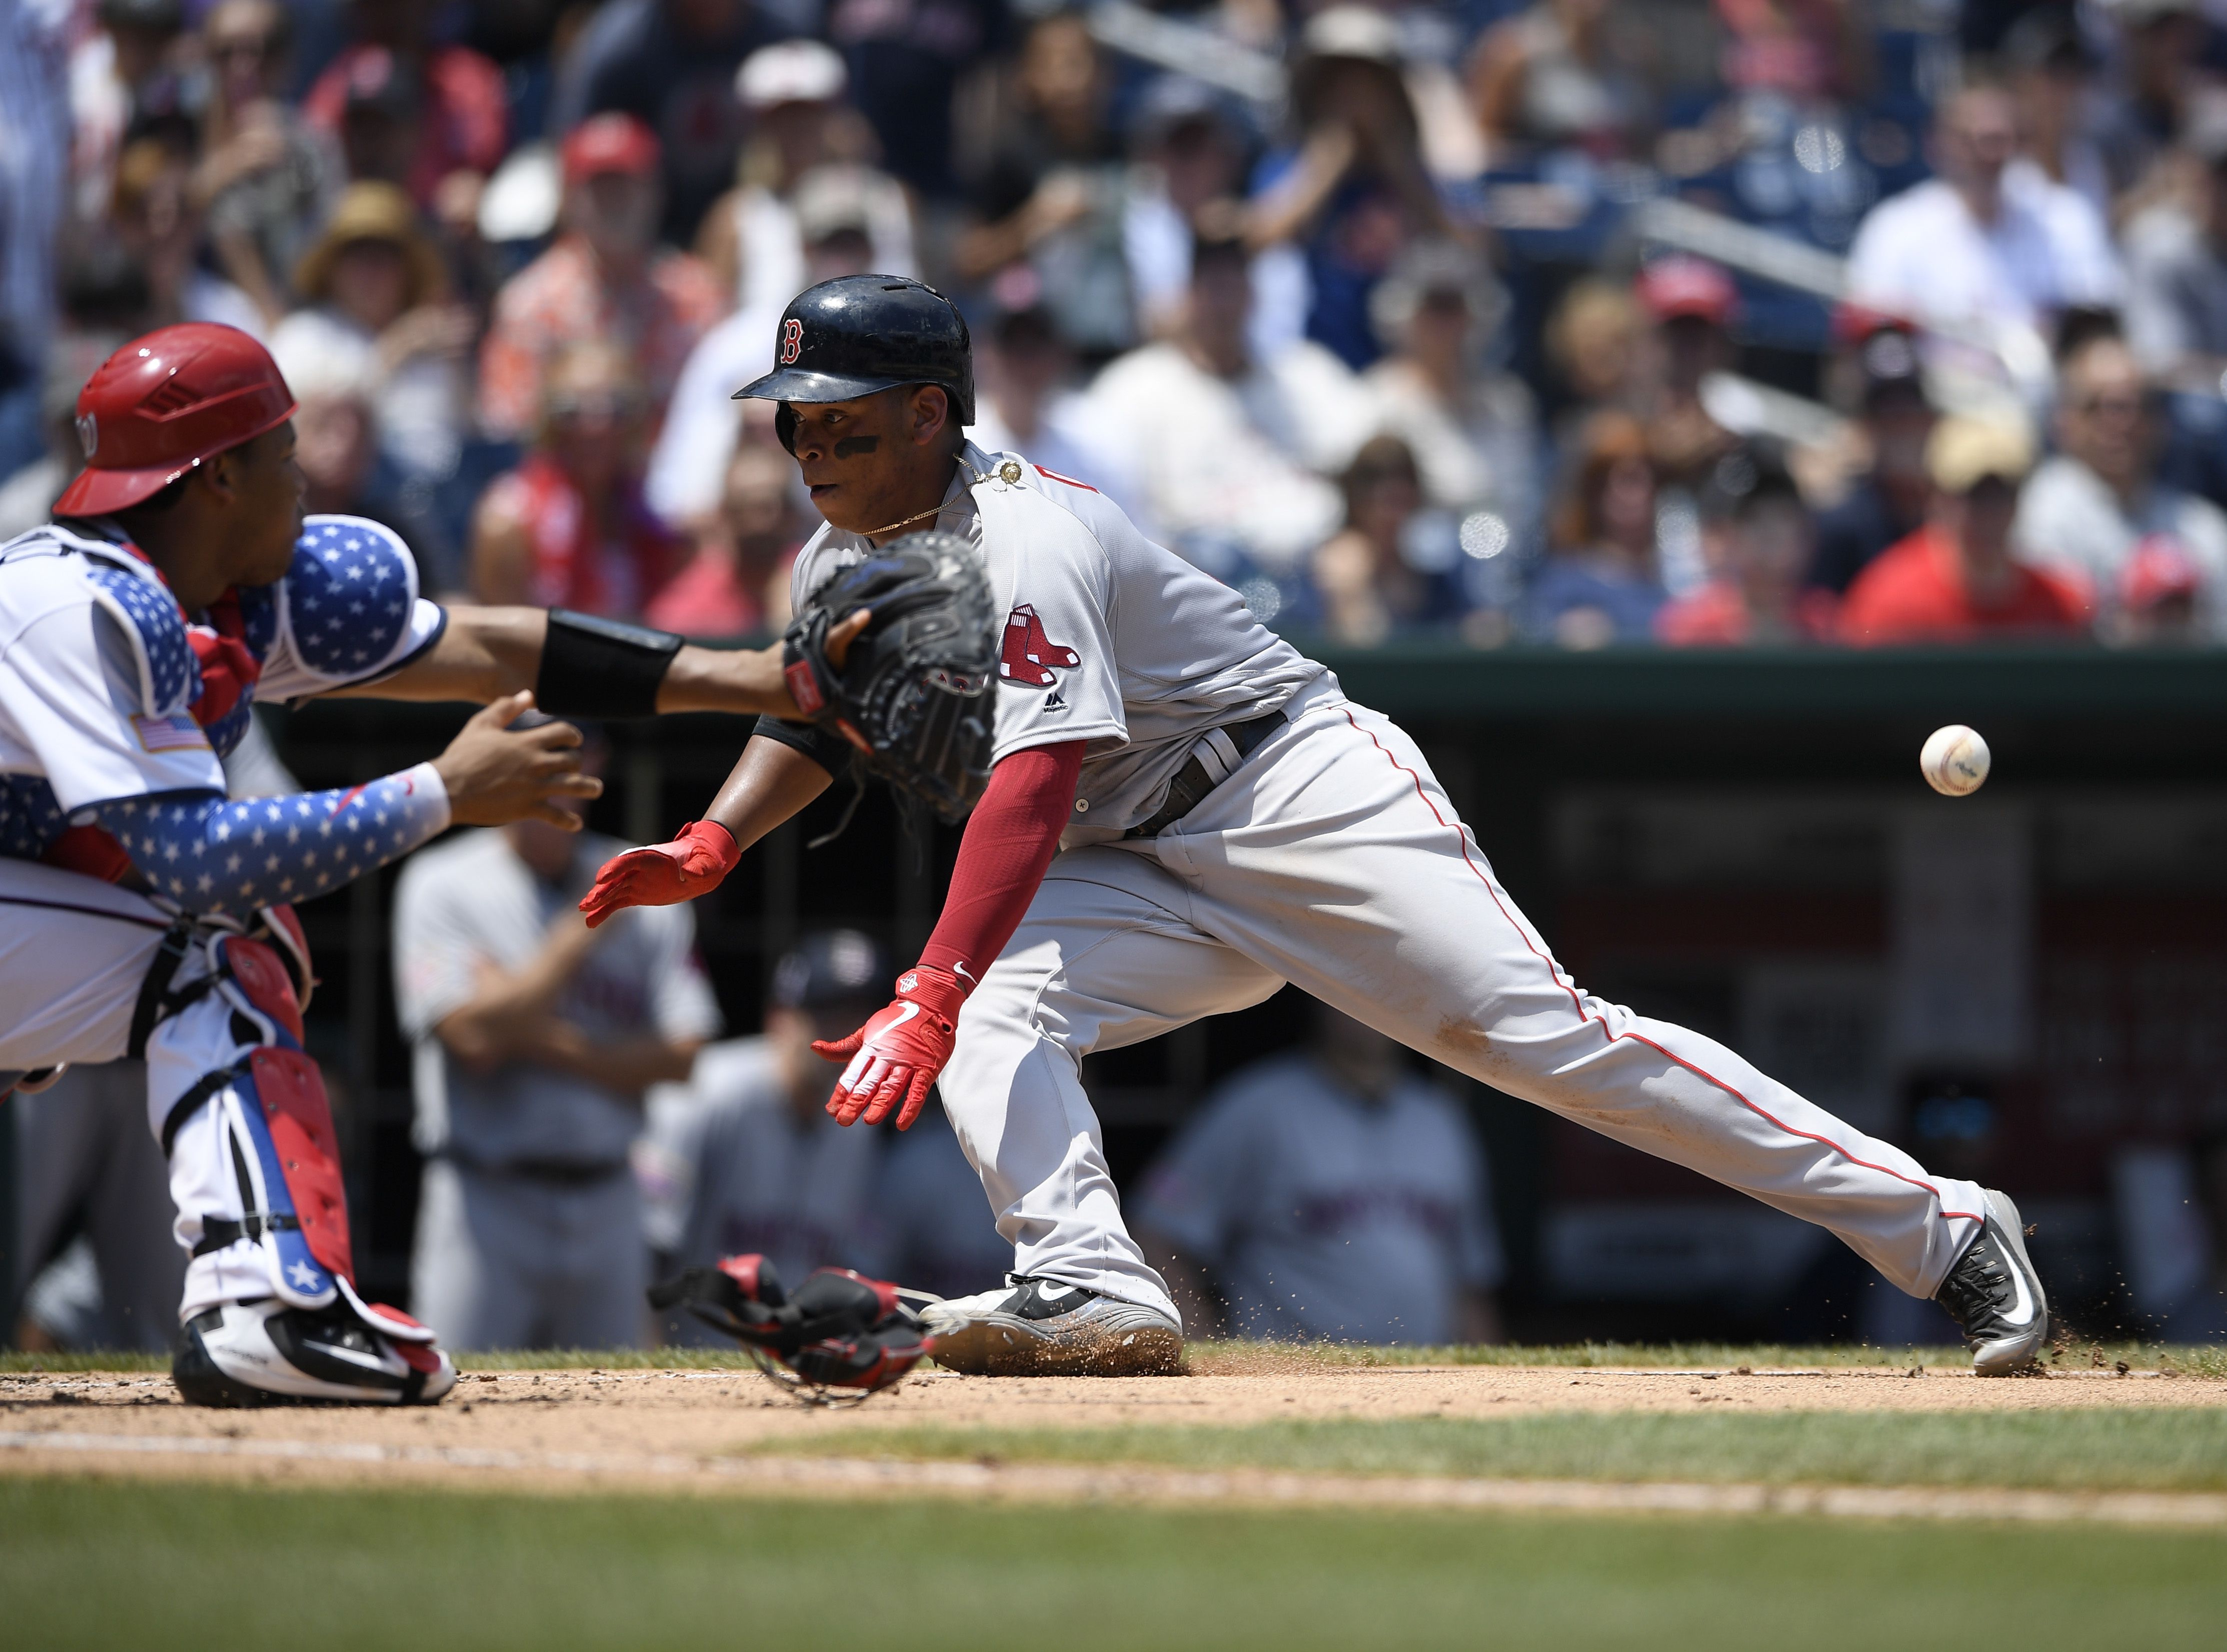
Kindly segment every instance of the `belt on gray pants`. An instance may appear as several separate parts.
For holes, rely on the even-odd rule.
[[[1224,781],[1235,769],[1288,719],[1280,709],[1246,721],[1218,727],[1202,737],[1172,781],[1163,807],[1146,820],[1124,832],[1125,839],[1153,837],[1189,813]]]
[[[446,1148],[435,1157],[482,1177],[530,1182],[560,1188],[586,1188],[614,1178],[631,1169],[629,1160],[585,1162],[539,1158],[520,1158],[495,1163],[483,1162]]]

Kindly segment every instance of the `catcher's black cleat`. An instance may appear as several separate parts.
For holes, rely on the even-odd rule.
[[[173,1355],[173,1381],[188,1404],[225,1408],[303,1404],[410,1405],[437,1403],[454,1387],[458,1374],[447,1355],[430,1341],[389,1336],[370,1328],[341,1301],[321,1310],[290,1309],[275,1298],[220,1304],[188,1320]],[[414,1323],[393,1315],[395,1324],[422,1331]]]
[[[943,1368],[969,1375],[1147,1375],[1176,1374],[1182,1367],[1184,1339],[1177,1322],[1155,1309],[1107,1297],[1088,1288],[1035,1277],[1011,1276],[1005,1288],[928,1304],[921,1311],[923,1322],[934,1339],[933,1357]]]
[[[2049,1317],[2045,1292],[2025,1250],[2023,1228],[2017,1208],[2006,1195],[1988,1189],[1984,1225],[1949,1272],[1934,1298],[1957,1320],[1974,1356],[1975,1374],[1982,1377],[2008,1376],[2032,1366],[2048,1332]]]

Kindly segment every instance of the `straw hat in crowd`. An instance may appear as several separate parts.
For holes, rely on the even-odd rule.
[[[412,309],[442,297],[447,285],[445,267],[435,246],[421,229],[414,205],[405,191],[391,183],[367,180],[348,186],[317,239],[298,262],[295,272],[295,288],[305,301],[320,303],[329,297],[332,267],[341,250],[349,245],[368,241],[389,244],[401,252],[409,270],[410,284],[404,308]]]

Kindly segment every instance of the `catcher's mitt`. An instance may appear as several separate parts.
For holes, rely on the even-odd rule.
[[[989,772],[1000,629],[987,577],[979,554],[964,540],[944,532],[904,535],[858,565],[837,571],[807,598],[784,638],[784,674],[801,711],[852,743],[868,768],[925,801],[948,820],[961,818],[980,796]],[[824,646],[830,628],[862,607],[873,615],[865,630],[852,643],[839,673],[827,662]]]
[[[767,1375],[809,1401],[826,1404],[855,1403],[901,1381],[933,1348],[917,1317],[902,1300],[898,1287],[847,1270],[824,1267],[814,1272],[793,1292],[784,1292],[771,1262],[760,1254],[724,1258],[716,1267],[697,1267],[650,1288],[651,1306],[661,1310],[685,1305],[698,1320],[739,1340]]]

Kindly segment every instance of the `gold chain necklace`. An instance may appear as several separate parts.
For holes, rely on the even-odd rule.
[[[936,506],[877,529],[866,531],[862,536],[873,541],[879,535],[894,532],[922,520],[936,516],[950,506],[973,502],[963,497],[943,500]],[[962,457],[954,462],[969,475],[968,488],[989,480],[987,474],[977,470]],[[1014,474],[1005,479],[1010,483],[1018,480],[1018,466],[1010,466]]]
[[[927,518],[938,516],[947,506],[961,502],[958,500],[948,500],[941,502],[936,506],[879,528],[867,531],[862,536],[872,540],[881,535],[891,533]]]

